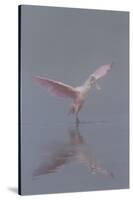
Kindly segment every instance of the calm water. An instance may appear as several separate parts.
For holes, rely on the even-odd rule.
[[[127,125],[125,121],[87,121],[83,121],[77,126],[76,124],[71,122],[67,123],[60,123],[32,126],[29,124],[23,126],[23,131],[27,132],[27,137],[23,140],[25,147],[22,152],[22,179],[23,183],[22,188],[22,192],[25,194],[50,193],[83,191],[128,188],[128,142],[126,126]]]
[[[22,194],[30,194],[83,191],[126,188],[128,187],[128,112],[128,95],[129,87],[128,82],[129,78],[128,67],[128,53],[129,45],[128,30],[129,26],[128,19],[128,12],[120,12],[99,10],[90,10],[66,8],[53,8],[37,6],[25,6],[21,6],[21,93],[21,123],[22,168],[21,178],[22,188]],[[93,88],[79,116],[81,122],[77,128],[73,116],[67,115],[71,101],[52,96],[41,86],[33,80],[32,76],[36,75],[45,76],[75,86],[81,85],[98,66],[105,64],[111,63],[114,61],[113,68],[104,79],[98,81],[102,89],[100,92]]]

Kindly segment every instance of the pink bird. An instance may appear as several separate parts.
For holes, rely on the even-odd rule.
[[[100,66],[95,72],[91,74],[87,80],[81,86],[77,87],[73,87],[71,86],[58,81],[52,80],[45,77],[35,76],[35,79],[42,85],[46,87],[54,94],[61,97],[68,97],[73,99],[73,102],[71,106],[70,107],[69,114],[75,114],[76,118],[76,122],[79,123],[79,120],[78,115],[89,93],[89,90],[94,86],[99,90],[101,89],[97,82],[97,80],[103,77],[111,70],[112,66],[112,64],[108,64],[106,65]]]

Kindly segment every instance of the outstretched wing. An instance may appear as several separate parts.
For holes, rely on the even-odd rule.
[[[111,70],[112,66],[112,64],[108,64],[106,65],[101,66],[92,74],[93,78],[94,76],[96,80],[97,80],[103,77]]]
[[[76,98],[78,94],[78,91],[73,87],[68,85],[61,82],[60,82],[46,78],[46,77],[35,76],[34,78],[42,85],[46,87],[53,93],[58,96],[65,97],[67,97]]]

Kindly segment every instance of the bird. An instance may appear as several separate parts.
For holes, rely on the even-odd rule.
[[[83,106],[86,99],[88,95],[91,88],[94,87],[98,90],[101,90],[101,88],[97,82],[97,80],[101,79],[102,78],[111,70],[112,66],[113,63],[109,64],[106,64],[99,67],[91,74],[90,74],[88,78],[81,86],[75,87],[72,86],[59,81],[53,80],[46,77],[38,76],[34,76],[34,77],[37,81],[40,84],[46,87],[49,91],[58,96],[67,98],[67,97],[72,99],[73,101],[70,107],[68,114],[74,114],[76,118],[76,123],[77,123],[81,122],[79,120],[78,114],[79,116],[79,112]]]

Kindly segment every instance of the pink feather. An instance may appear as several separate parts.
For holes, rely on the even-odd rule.
[[[112,64],[109,64],[101,66],[92,74],[95,76],[96,80],[97,80],[103,77],[111,70],[112,66]]]
[[[77,97],[78,93],[78,92],[75,88],[71,86],[58,81],[52,80],[45,77],[35,76],[34,78],[42,85],[46,87],[54,94],[58,96],[65,97],[70,97],[74,99]]]

